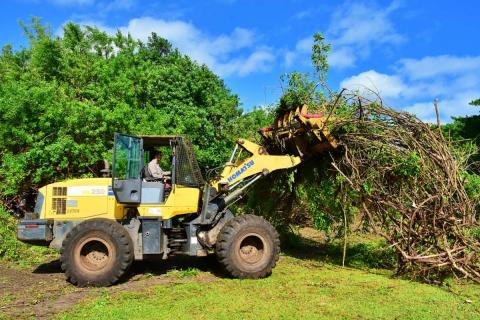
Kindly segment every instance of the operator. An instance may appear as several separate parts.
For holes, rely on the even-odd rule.
[[[159,152],[156,152],[153,159],[149,162],[148,166],[148,170],[150,174],[153,178],[164,180],[166,181],[166,180],[170,179],[170,173],[171,172],[162,170],[162,169],[159,164],[162,158],[162,153],[158,151]]]

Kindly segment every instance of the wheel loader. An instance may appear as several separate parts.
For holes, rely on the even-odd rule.
[[[39,188],[34,211],[26,214],[17,227],[17,238],[24,242],[48,246],[61,252],[61,266],[69,282],[79,286],[110,286],[123,277],[134,260],[143,260],[153,256],[159,256],[165,259],[174,254],[184,254],[192,256],[205,256],[210,253],[216,253],[219,261],[230,275],[237,278],[263,278],[271,273],[279,257],[280,245],[278,234],[271,224],[261,217],[247,214],[235,217],[228,208],[245,194],[246,189],[273,171],[288,169],[298,165],[312,154],[336,147],[337,143],[325,126],[325,117],[320,114],[309,114],[305,105],[278,118],[271,127],[260,129],[262,145],[243,139],[238,139],[229,160],[206,182],[203,177],[197,162],[192,144],[186,136],[135,136],[115,133],[111,177],[78,179],[53,183]],[[168,181],[149,177],[145,173],[149,158],[159,147],[167,148],[171,157],[171,176]]]

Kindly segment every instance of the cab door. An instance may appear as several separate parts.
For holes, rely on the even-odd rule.
[[[143,148],[142,139],[139,137],[116,133],[115,136],[113,161],[112,182],[112,186],[117,202],[128,204],[141,204],[141,193],[142,179],[141,174],[143,163]]]

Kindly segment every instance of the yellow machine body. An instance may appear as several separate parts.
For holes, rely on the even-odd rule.
[[[219,177],[212,183],[218,191],[220,191],[227,186],[234,185],[247,177],[259,174],[266,175],[274,171],[294,167],[301,163],[301,159],[297,156],[283,155],[269,155],[263,146],[261,146],[245,139],[239,139],[237,142],[237,147],[229,162],[226,163]],[[242,152],[246,156],[242,157]]]
[[[102,218],[120,220],[125,219],[128,209],[136,208],[140,217],[156,217],[166,220],[181,215],[197,213],[201,210],[200,205],[201,189],[196,187],[187,187],[173,184],[170,193],[163,203],[153,204],[126,204],[118,203],[112,189],[112,178],[85,178],[83,179],[73,179],[50,184],[39,189],[39,193],[43,196],[43,202],[37,218],[46,220],[67,221],[84,220],[94,218]],[[265,175],[276,170],[293,167],[301,163],[301,158],[294,156],[286,156],[268,155],[262,146],[244,139],[239,139],[237,144],[249,154],[246,158],[227,163],[219,177],[211,181],[211,185],[220,192],[223,186],[230,186],[250,176],[261,174]]]
[[[43,219],[61,221],[69,221],[82,220],[94,218],[102,218],[120,220],[126,218],[126,211],[130,208],[137,208],[139,216],[159,217],[164,220],[180,215],[199,212],[200,189],[196,188],[192,188],[181,186],[172,186],[172,189],[165,202],[158,204],[149,204],[131,205],[118,203],[111,188],[112,182],[112,178],[88,178],[86,179],[76,179],[50,184],[39,189],[44,199],[40,209],[38,218]]]

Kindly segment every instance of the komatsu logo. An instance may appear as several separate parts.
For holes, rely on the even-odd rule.
[[[248,169],[254,165],[254,160],[251,160],[243,165],[242,167],[229,177],[227,179],[229,183],[239,176]]]

